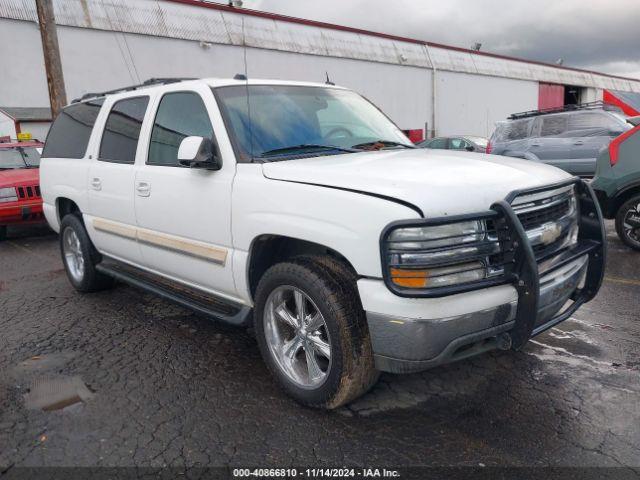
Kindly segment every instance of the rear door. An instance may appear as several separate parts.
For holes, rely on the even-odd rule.
[[[102,132],[98,147],[90,166],[87,186],[89,201],[89,221],[85,223],[90,231],[91,237],[99,251],[114,258],[137,265],[141,264],[141,253],[136,240],[136,222],[134,206],[134,198],[135,160],[137,155],[144,154],[139,149],[139,140],[142,123],[149,103],[149,96],[136,96],[115,101],[109,110]]]
[[[235,158],[222,158],[222,169],[216,171],[182,167],[176,159],[181,140],[191,135],[215,139],[215,134],[224,132],[224,127],[211,90],[203,85],[187,90],[170,89],[156,99],[150,127],[146,133],[145,154],[138,166],[135,181],[135,206],[140,246],[146,268],[189,285],[233,298],[235,293],[231,265],[231,192],[235,168]]]

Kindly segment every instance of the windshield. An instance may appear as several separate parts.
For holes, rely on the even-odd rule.
[[[39,166],[40,160],[40,155],[35,147],[18,147],[16,148],[8,148],[0,149],[0,169],[18,169],[28,167],[35,167]]]
[[[24,148],[19,148],[22,152],[25,162],[29,167],[36,167],[40,165],[40,153],[36,147],[26,147]]]
[[[276,85],[218,87],[215,92],[220,102],[225,119],[236,147],[244,159],[271,159],[275,157],[285,158],[294,154],[298,157],[345,153],[361,150],[388,148],[402,148],[412,145],[406,136],[375,106],[354,92],[334,88]]]

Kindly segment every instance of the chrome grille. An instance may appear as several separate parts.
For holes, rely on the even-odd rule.
[[[549,260],[569,246],[577,240],[578,218],[577,204],[574,187],[570,186],[560,189],[516,198],[512,205],[526,232],[539,265],[542,274],[549,265]]]
[[[519,218],[525,230],[530,230],[539,227],[545,223],[548,222],[557,220],[568,214],[571,208],[571,199],[569,198],[556,202],[550,206],[542,206],[538,209],[527,211],[518,215]]]

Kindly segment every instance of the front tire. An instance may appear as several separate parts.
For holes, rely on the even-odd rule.
[[[640,195],[636,195],[628,200],[618,209],[615,222],[617,234],[624,244],[636,250],[640,250]]]
[[[92,243],[81,220],[75,214],[65,215],[61,223],[60,234],[60,246],[63,262],[69,281],[77,291],[85,293],[98,291],[112,287],[115,283],[114,279],[97,271],[95,267],[101,260],[101,256]]]
[[[329,257],[309,256],[274,265],[262,277],[257,288],[254,320],[257,339],[264,360],[272,374],[285,391],[298,402],[308,406],[333,409],[348,403],[363,394],[377,381],[379,374],[374,365],[368,328],[355,283],[355,277],[345,266]]]

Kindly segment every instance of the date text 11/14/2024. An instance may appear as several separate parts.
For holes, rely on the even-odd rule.
[[[363,468],[359,469],[353,468],[307,468],[303,469],[289,468],[269,468],[265,469],[257,468],[252,469],[246,468],[233,469],[233,478],[293,478],[297,477],[306,478],[399,478],[401,474],[397,470],[381,468]]]

